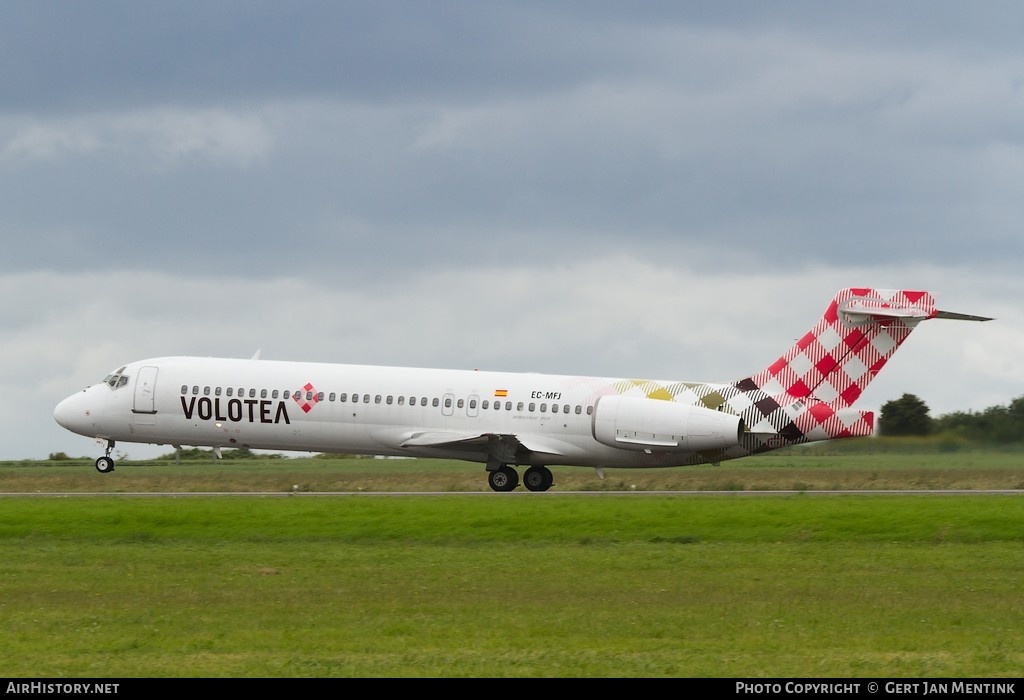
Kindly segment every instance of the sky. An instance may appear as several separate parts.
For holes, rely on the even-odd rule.
[[[851,286],[932,291],[943,310],[996,317],[986,324],[933,320],[919,327],[863,395],[858,408],[875,409],[910,392],[925,402],[933,416],[1003,406],[1024,394],[1024,6],[1014,1],[801,2],[421,1],[13,1],[0,4],[0,384],[1,459],[44,459],[53,452],[95,457],[102,453],[92,440],[60,429],[51,416],[55,404],[131,360],[179,354],[418,366],[723,382],[758,372],[814,324],[836,291]],[[118,457],[147,458],[170,448],[118,444]]]

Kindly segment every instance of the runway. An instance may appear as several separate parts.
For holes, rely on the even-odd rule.
[[[536,492],[521,490],[510,492],[476,491],[354,491],[332,492],[298,491],[246,492],[24,492],[0,493],[0,497],[69,498],[76,497],[112,497],[135,498],[159,497],[172,498],[205,497],[338,497],[381,496],[399,497],[422,496],[541,497],[574,496],[578,497],[611,496],[684,496],[688,497],[713,496],[745,497],[790,496],[820,497],[825,496],[909,496],[1024,495],[1024,489],[983,489],[916,490],[912,489],[866,490],[837,489],[833,490],[744,490],[654,491],[629,490],[625,491],[558,491]]]

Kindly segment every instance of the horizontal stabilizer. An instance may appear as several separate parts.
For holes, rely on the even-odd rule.
[[[943,311],[939,310],[936,314],[935,318],[954,320],[981,321],[989,321],[994,318],[967,314],[963,314],[954,312]]]
[[[904,304],[903,305],[856,297],[839,305],[838,310],[852,323],[862,322],[875,318],[925,319],[930,317],[932,312],[927,308],[918,305]]]
[[[840,305],[838,309],[846,318],[850,322],[855,324],[876,319],[892,318],[897,319],[922,319],[935,318],[954,320],[981,321],[988,321],[993,319],[989,317],[937,310],[912,304],[902,305],[862,298],[854,298]]]

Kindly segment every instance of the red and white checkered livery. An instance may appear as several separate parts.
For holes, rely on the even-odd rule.
[[[746,411],[752,424],[767,423],[766,430],[776,430],[790,440],[815,440],[872,434],[874,426],[873,412],[851,409],[870,382],[920,322],[938,315],[933,296],[924,291],[847,288],[837,293],[816,325],[766,369],[735,384],[741,392],[761,396],[755,404],[758,410]]]
[[[920,321],[937,315],[933,295],[923,291],[881,290],[862,288],[849,288],[838,293],[829,305],[820,321],[775,362],[763,371],[750,378],[754,386],[780,400],[812,398],[838,408],[852,406],[870,382]]]

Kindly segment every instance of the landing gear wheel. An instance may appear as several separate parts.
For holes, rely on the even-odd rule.
[[[538,492],[547,491],[553,484],[553,476],[550,470],[544,466],[537,465],[529,468],[525,473],[522,481],[528,490]]]
[[[519,484],[519,478],[517,472],[509,466],[505,465],[493,471],[488,472],[488,481],[492,490],[499,492],[509,492],[514,490]]]
[[[95,467],[99,473],[109,473],[114,471],[115,464],[113,459],[108,456],[104,456],[97,459],[95,463]]]

